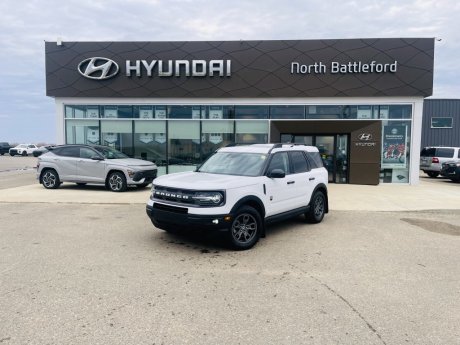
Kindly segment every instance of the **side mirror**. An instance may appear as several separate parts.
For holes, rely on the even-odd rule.
[[[100,161],[105,160],[103,158],[97,155],[93,156],[90,158],[93,160]]]
[[[285,176],[285,172],[281,169],[274,169],[269,173],[268,177],[273,178],[284,178]]]

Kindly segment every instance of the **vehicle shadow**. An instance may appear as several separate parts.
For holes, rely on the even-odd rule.
[[[64,183],[58,188],[60,189],[76,191],[84,191],[101,192],[112,193],[112,192],[108,190],[105,186],[97,184],[97,185],[94,184],[78,185],[74,183]],[[125,192],[134,193],[143,193],[149,190],[150,190],[150,186],[142,188],[134,187],[129,186]]]

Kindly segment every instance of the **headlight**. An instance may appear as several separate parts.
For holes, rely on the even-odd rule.
[[[203,206],[217,206],[221,204],[224,200],[224,195],[220,192],[196,192],[196,193],[192,198],[198,205]]]
[[[131,179],[134,175],[135,173],[135,171],[128,169],[127,170],[128,175]]]
[[[152,200],[154,199],[155,187],[152,183],[150,198]]]

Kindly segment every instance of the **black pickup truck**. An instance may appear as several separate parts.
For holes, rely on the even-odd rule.
[[[12,147],[8,144],[10,143],[4,142],[0,142],[0,155],[4,155],[4,154],[9,152],[9,149]]]

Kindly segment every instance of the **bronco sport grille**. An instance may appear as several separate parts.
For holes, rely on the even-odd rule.
[[[153,198],[160,200],[168,201],[176,203],[191,205],[191,206],[195,205],[195,201],[192,197],[195,193],[191,191],[180,189],[155,186],[155,189],[153,193]]]

